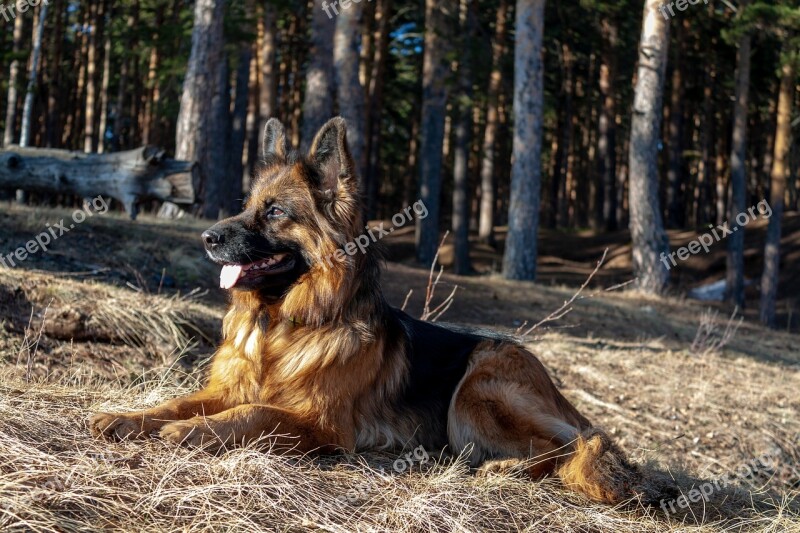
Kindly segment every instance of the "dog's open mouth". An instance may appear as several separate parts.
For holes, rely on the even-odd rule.
[[[227,264],[222,267],[220,278],[220,287],[223,289],[230,289],[237,285],[240,281],[278,274],[291,270],[294,266],[295,261],[292,254],[286,253],[272,255],[268,257],[247,265],[231,264]]]

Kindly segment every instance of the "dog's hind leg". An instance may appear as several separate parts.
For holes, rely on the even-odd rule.
[[[557,474],[567,487],[582,493],[592,500],[613,503],[625,500],[633,495],[633,486],[638,479],[638,472],[603,432],[594,428],[557,390],[539,361],[519,346],[511,344],[497,346],[486,342],[476,349],[466,374],[457,388],[450,406],[448,418],[448,433],[450,442],[456,452],[471,448],[469,457],[473,466],[482,465],[479,473],[523,471],[534,479],[550,474]]]

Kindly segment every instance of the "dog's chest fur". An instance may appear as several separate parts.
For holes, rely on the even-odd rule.
[[[454,391],[465,373],[471,353],[483,337],[469,332],[417,320],[400,311],[387,306],[381,316],[373,317],[373,323],[354,325],[341,324],[310,328],[283,322],[270,326],[267,320],[230,313],[225,320],[225,340],[212,366],[215,381],[224,383],[230,397],[238,403],[265,403],[298,412],[351,438],[339,444],[351,449],[393,449],[421,445],[434,449],[447,445],[447,413]],[[364,330],[377,332],[374,336],[365,339]]]

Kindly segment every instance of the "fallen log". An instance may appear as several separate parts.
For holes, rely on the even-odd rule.
[[[179,161],[164,157],[165,152],[157,147],[147,146],[127,151],[105,154],[88,154],[57,149],[25,148],[11,145],[0,152],[0,188],[78,195],[85,198],[101,195],[109,196],[121,202],[131,218],[135,219],[138,212],[138,203],[143,200],[154,199],[185,205],[194,203],[196,190],[199,184],[199,170],[195,162]]]

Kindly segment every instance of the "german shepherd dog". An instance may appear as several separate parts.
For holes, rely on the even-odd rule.
[[[555,473],[566,485],[595,501],[614,503],[635,496],[641,475],[602,431],[597,429],[556,389],[541,361],[512,339],[488,332],[418,321],[386,303],[379,284],[380,259],[371,249],[333,262],[325,260],[364,232],[354,163],[347,144],[345,120],[336,117],[322,127],[305,157],[289,149],[284,128],[275,118],[266,124],[262,160],[242,213],[214,225],[202,234],[208,258],[222,266],[221,287],[231,290],[231,304],[223,323],[224,340],[213,358],[207,383],[202,390],[141,412],[92,415],[88,424],[94,436],[117,439],[153,436],[178,444],[216,449],[257,440],[277,450],[299,453],[409,448],[419,446],[465,453],[479,473],[512,471],[536,478]]]

